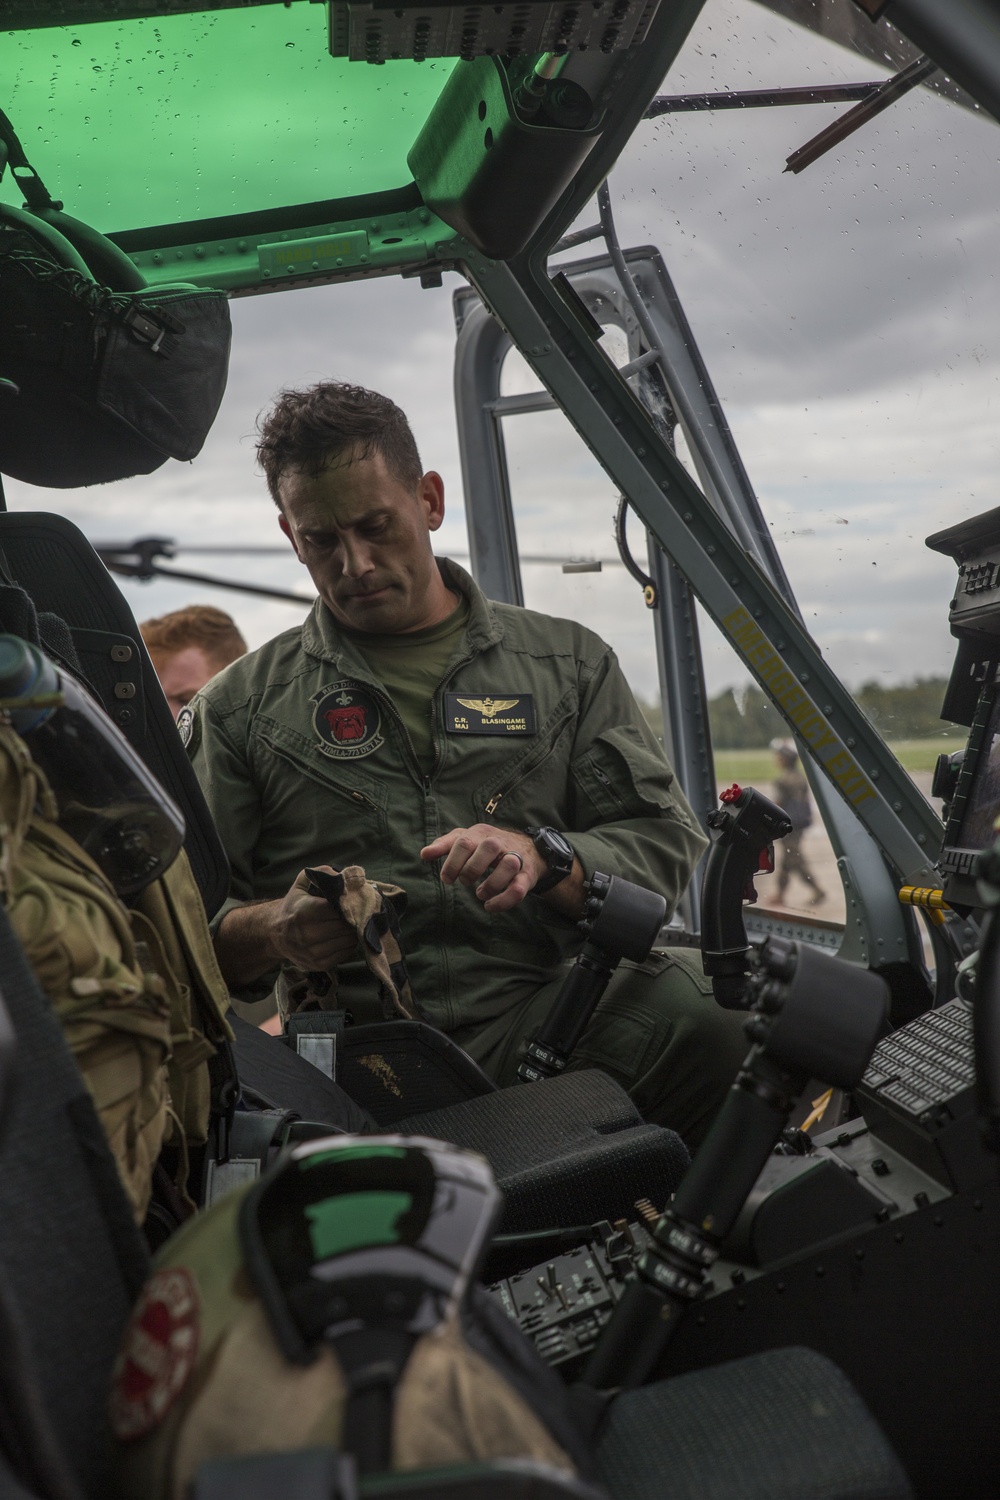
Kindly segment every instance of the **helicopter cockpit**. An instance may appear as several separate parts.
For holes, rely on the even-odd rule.
[[[0,226],[67,244],[92,280],[135,302],[132,335],[156,351],[204,324],[204,341],[186,373],[185,444],[168,421],[122,406],[125,377],[100,409],[141,432],[121,475],[102,470],[95,417],[72,430],[93,468],[77,478],[56,449],[24,460],[24,431],[0,447],[7,513],[0,517],[0,619],[9,631],[10,588],[68,621],[78,659],[110,717],[188,814],[187,851],[209,916],[226,898],[228,867],[127,607],[202,586],[253,596],[257,643],[311,601],[244,510],[250,504],[219,456],[251,422],[253,404],[294,370],[390,371],[433,437],[445,429],[440,373],[452,365],[457,438],[451,461],[465,513],[444,535],[491,600],[539,604],[604,627],[644,696],[659,702],[662,743],[701,826],[717,831],[709,864],[749,804],[737,786],[720,814],[708,690],[734,662],[782,719],[802,761],[842,888],[819,917],[762,903],[743,908],[749,1023],[763,1099],[772,1067],[831,1091],[804,1132],[772,1102],[710,1281],[687,1235],[757,1126],[742,1116],[676,1187],[681,1208],[628,1214],[585,1200],[595,1233],[568,1235],[493,1248],[490,1296],[553,1366],[602,1390],[628,1390],[799,1343],[837,1361],[883,1428],[918,1494],[993,1494],[1000,1460],[994,1428],[997,1168],[979,1138],[972,1067],[975,966],[986,899],[976,880],[997,812],[990,751],[997,736],[995,627],[988,596],[997,575],[995,516],[938,530],[928,544],[962,569],[949,620],[960,644],[942,716],[972,733],[965,758],[944,755],[935,785],[948,827],[844,683],[834,621],[848,600],[912,623],[922,580],[878,595],[900,542],[871,559],[878,496],[863,543],[841,549],[832,479],[803,597],[774,520],[795,486],[795,453],[762,504],[742,454],[766,448],[767,400],[748,419],[710,374],[723,345],[756,333],[775,367],[796,336],[767,327],[782,278],[797,278],[826,318],[844,315],[805,257],[762,252],[766,292],[755,310],[752,257],[709,322],[710,286],[734,268],[700,231],[716,200],[681,129],[705,117],[770,148],[776,116],[808,125],[785,161],[790,183],[908,101],[929,100],[988,158],[1000,109],[1000,29],[988,0],[769,0],[768,7],[692,0],[503,0],[499,5],[95,0],[7,0],[0,74]],[[639,149],[662,197],[690,205],[700,242],[686,245],[679,211],[669,253],[642,241],[630,199]],[[627,1117],[576,1122],[593,1136],[638,1133],[599,1169],[627,1196],[666,1144]],[[658,942],[710,952],[725,918],[699,874]],[[366,1080],[347,1039],[304,1026],[293,1047],[332,1081]],[[837,1008],[840,962],[869,1006],[860,1041],[827,1038],[820,1013]],[[803,81],[772,83],[767,49],[802,34]],[[0,420],[15,433],[22,391],[0,343]],[[441,1051],[460,1108],[495,1096]],[[125,603],[96,604],[96,564],[76,526],[123,585]],[[617,1497],[680,1494],[637,1473],[615,1489],[608,1456],[601,1480]],[[198,1499],[254,1491],[247,1469],[199,1481]],[[39,1470],[20,1494],[69,1500],[73,1479]],[[537,1236],[538,1177],[506,1228]],[[249,578],[190,571],[186,558],[226,554]],[[871,417],[842,406],[833,418],[864,452]],[[661,1348],[637,1331],[692,1301]],[[753,39],[754,61],[725,77],[734,36]],[[232,303],[234,339],[228,397],[220,306]],[[844,232],[845,187],[816,240]],[[349,1494],[349,1480],[327,1473],[306,1494]],[[960,397],[946,396],[950,441],[961,451]],[[811,449],[836,474],[829,426]],[[379,1125],[429,1117],[430,1097]],[[838,62],[826,82],[813,65],[821,45]],[[808,430],[806,418],[771,439],[774,451]],[[984,462],[978,449],[960,486],[971,491]],[[873,1024],[885,985],[891,1032]],[[855,329],[848,358],[874,358]],[[934,562],[942,602],[954,571]],[[899,1477],[872,1462],[887,1495]],[[856,575],[882,563],[878,589]],[[894,246],[920,231],[898,223]],[[450,324],[439,294],[453,286]]]

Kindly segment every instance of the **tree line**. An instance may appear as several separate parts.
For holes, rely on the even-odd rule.
[[[914,739],[940,735],[948,728],[939,715],[948,679],[928,676],[903,685],[887,686],[870,680],[852,694],[860,707],[886,740]],[[727,688],[708,702],[713,745],[719,749],[749,749],[767,746],[772,739],[789,735],[788,726],[755,683],[743,689]]]

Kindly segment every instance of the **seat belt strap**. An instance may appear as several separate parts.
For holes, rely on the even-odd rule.
[[[285,1129],[300,1118],[296,1112],[277,1109],[255,1111],[239,1110],[234,1112],[227,1134],[228,1148],[225,1159],[208,1154],[206,1162],[204,1202],[207,1208],[229,1191],[256,1181],[267,1167],[272,1148],[280,1144]]]
[[[3,174],[3,166],[9,164],[18,186],[29,209],[33,210],[52,209],[61,210],[63,205],[54,201],[38,174],[28,161],[20,141],[10,120],[4,112],[0,110],[0,140],[6,148],[5,159],[0,158],[0,179]]]

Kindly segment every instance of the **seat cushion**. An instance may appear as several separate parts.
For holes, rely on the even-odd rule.
[[[675,1132],[644,1123],[629,1097],[617,1083],[597,1070],[584,1070],[535,1084],[516,1086],[445,1108],[407,1117],[395,1127],[405,1133],[442,1138],[487,1156],[506,1198],[501,1228],[506,1233],[635,1216],[635,1200],[646,1197],[662,1208],[689,1164],[688,1152]]]
[[[501,1090],[405,1118],[382,1128],[341,1089],[281,1042],[231,1015],[238,1077],[266,1102],[339,1130],[425,1135],[480,1152],[489,1160],[506,1199],[500,1230],[512,1233],[633,1216],[636,1199],[646,1197],[663,1207],[689,1164],[686,1148],[673,1132],[644,1122],[622,1087],[599,1071],[582,1071],[539,1083]]]
[[[912,1500],[908,1479],[882,1432],[843,1372],[827,1358],[807,1348],[786,1348],[766,1352],[666,1380],[622,1395],[613,1404],[598,1447],[598,1469],[614,1500]]]

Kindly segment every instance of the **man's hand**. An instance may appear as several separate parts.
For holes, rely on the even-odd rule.
[[[282,961],[306,971],[329,971],[353,958],[357,952],[357,935],[326,899],[309,894],[309,878],[303,870],[283,899],[241,905],[228,913],[215,934],[215,949],[224,978],[233,987],[252,982]],[[329,865],[321,868],[331,873],[335,873]]]
[[[472,889],[488,913],[503,913],[520,904],[549,869],[526,833],[485,824],[477,824],[467,828],[455,828],[421,850],[421,858],[427,861],[443,859],[439,877],[446,884],[460,883]],[[578,915],[582,905],[583,870],[576,859],[571,873],[542,898],[568,915]]]
[[[527,834],[499,829],[492,825],[476,824],[469,828],[455,828],[421,850],[421,858],[427,861],[444,859],[439,873],[443,883],[450,885],[458,882],[473,889],[488,912],[504,912],[520,903],[548,869]]]
[[[309,894],[309,876],[302,870],[286,895],[276,905],[272,937],[276,954],[286,962],[306,971],[327,971],[355,956],[358,940],[355,932],[326,898]],[[329,866],[318,866],[327,873],[337,873]]]

